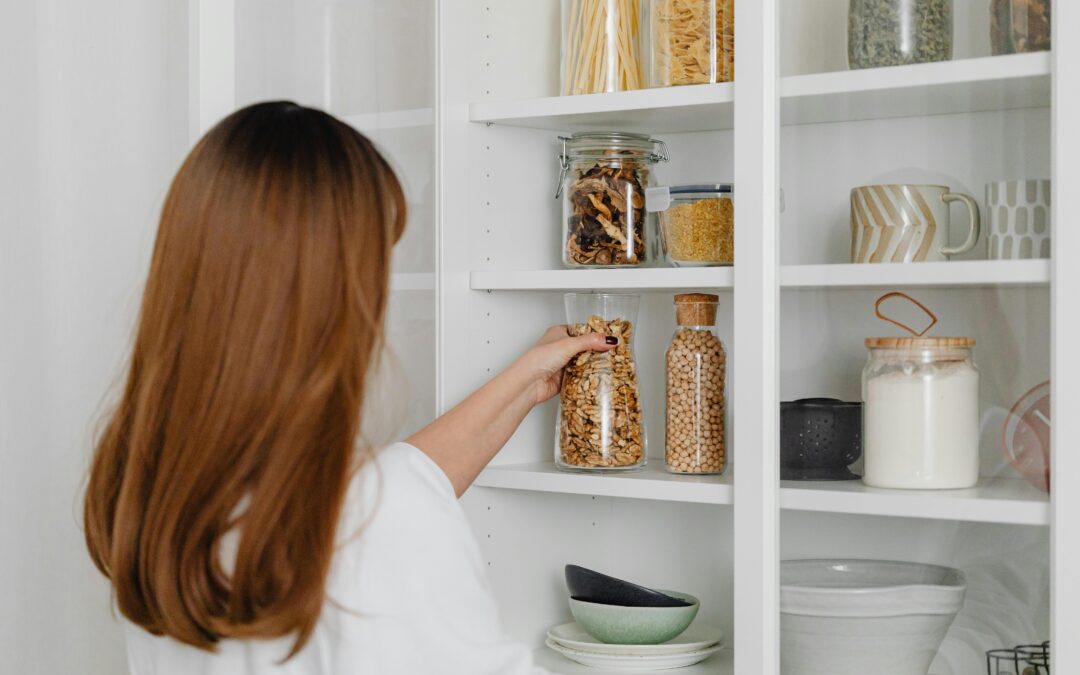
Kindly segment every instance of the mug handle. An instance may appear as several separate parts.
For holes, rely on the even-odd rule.
[[[942,196],[942,201],[947,204],[956,201],[963,202],[969,213],[969,228],[968,235],[964,243],[956,247],[941,247],[940,254],[948,256],[964,253],[973,249],[979,237],[980,231],[980,216],[977,202],[971,197],[965,194],[948,192]]]

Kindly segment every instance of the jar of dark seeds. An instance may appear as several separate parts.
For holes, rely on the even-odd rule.
[[[953,52],[953,0],[849,0],[848,60],[850,69],[870,68],[950,60]]]
[[[562,243],[564,264],[571,267],[618,267],[643,265],[647,260],[652,227],[645,209],[645,189],[651,185],[651,168],[656,162],[668,160],[664,143],[645,135],[615,132],[583,132],[560,138],[563,147],[560,156],[561,172],[557,194],[562,200]]]

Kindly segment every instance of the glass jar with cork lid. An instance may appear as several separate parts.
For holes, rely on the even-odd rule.
[[[677,326],[666,354],[666,395],[665,464],[668,472],[688,474],[720,474],[726,466],[725,431],[725,386],[726,352],[715,326],[718,296],[709,294],[689,293],[676,295],[674,299]]]

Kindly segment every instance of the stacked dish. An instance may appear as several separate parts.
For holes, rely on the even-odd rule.
[[[574,661],[583,665],[614,670],[663,670],[693,665],[702,661],[720,650],[721,629],[701,624],[693,626],[672,640],[661,644],[641,645],[607,644],[592,637],[576,621],[554,627],[548,631],[546,645],[553,650]]]
[[[720,650],[721,629],[715,627],[700,625],[688,630],[699,609],[699,601],[689,594],[650,589],[573,565],[567,565],[565,571],[571,612],[577,621],[553,627],[547,634],[547,646],[575,662],[588,666],[624,670],[659,670],[694,665]]]

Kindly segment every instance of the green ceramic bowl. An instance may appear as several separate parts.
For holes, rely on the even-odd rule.
[[[572,614],[579,625],[593,637],[605,643],[642,645],[663,643],[680,635],[692,622],[698,613],[700,604],[698,599],[688,594],[664,590],[663,593],[685,600],[693,604],[682,607],[632,607],[594,603],[570,598],[569,603]]]

